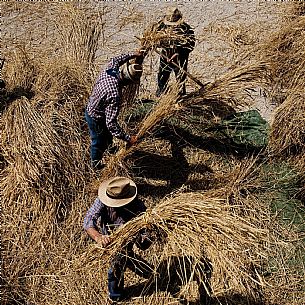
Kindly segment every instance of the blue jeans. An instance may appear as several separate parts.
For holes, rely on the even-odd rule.
[[[127,268],[131,270],[140,276],[144,278],[148,278],[151,274],[152,267],[149,263],[139,256],[133,252],[132,245],[130,242],[120,253],[118,253],[111,263],[111,267],[108,270],[108,286],[109,296],[112,300],[117,301],[121,300],[124,296],[124,273]]]
[[[89,116],[86,109],[85,114],[85,118],[87,122],[89,129],[91,140],[91,159],[92,165],[95,169],[101,166],[101,161],[104,153],[107,148],[111,145],[112,145],[113,140],[113,136],[112,135],[109,131],[106,125],[105,119],[95,119]]]

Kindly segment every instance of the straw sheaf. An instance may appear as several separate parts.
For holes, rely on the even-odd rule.
[[[40,65],[39,70],[39,74],[34,82],[33,89],[36,95],[36,98],[44,100],[44,107],[47,107],[53,104],[59,106],[68,102],[73,102],[83,108],[84,104],[88,99],[92,86],[90,78],[86,77],[87,73],[84,67],[77,65],[76,66],[74,61],[65,61],[61,59],[50,62],[45,62]]]
[[[46,265],[50,264],[50,253],[58,251],[54,245],[59,243],[58,239],[62,228],[67,233],[81,215],[73,202],[77,199],[78,205],[82,202],[89,202],[80,191],[89,180],[91,171],[83,160],[89,158],[85,154],[84,142],[81,140],[78,128],[79,117],[74,117],[65,113],[59,113],[53,109],[48,108],[48,112],[42,112],[39,106],[41,101],[31,101],[23,98],[13,102],[6,110],[1,121],[1,152],[7,164],[1,175],[2,214],[4,218],[4,239],[5,249],[3,253],[6,262],[3,267],[3,272],[5,280],[5,290],[8,294],[3,298],[26,298],[30,300],[25,291],[33,291],[32,299],[34,303],[40,299],[39,295],[43,291],[37,291],[36,287],[43,285],[45,278],[38,275],[45,272]],[[68,234],[72,239],[80,233],[72,232],[64,234],[59,238],[69,244]],[[69,252],[64,242],[58,250],[72,254],[75,250]],[[57,260],[52,263],[53,267],[61,262]],[[14,264],[14,268],[10,268],[10,264]],[[14,254],[18,252],[18,257]]]
[[[6,59],[9,63],[4,66],[2,77],[6,80],[6,87],[7,91],[20,90],[24,92],[30,92],[34,83],[38,73],[37,68],[37,62],[34,58],[29,55],[24,46],[20,45],[8,54],[7,55]]]
[[[152,133],[154,128],[157,128],[160,123],[167,118],[170,117],[177,108],[175,106],[177,102],[178,98],[178,85],[174,84],[165,94],[163,94],[152,109],[146,116],[139,125],[137,135],[139,142],[135,145],[131,147],[126,146],[122,146],[119,150],[115,155],[111,156],[107,159],[106,167],[102,173],[102,180],[107,179],[116,175],[125,175],[130,176],[129,172],[130,170],[124,159],[135,150],[139,149],[142,145],[141,141],[143,140],[144,136],[149,137],[150,133]]]
[[[103,23],[99,22],[96,18],[85,13],[85,11],[78,9],[71,3],[67,3],[66,5],[62,6],[62,10],[55,20],[55,23],[60,34],[62,45],[61,43],[60,49],[64,57],[68,60],[74,62],[76,67],[83,67],[84,70],[88,71],[82,75],[92,74],[94,75],[93,65],[99,45],[99,41],[101,34],[101,30]]]
[[[170,27],[166,27],[168,28],[161,30],[158,31],[156,26],[152,25],[148,30],[144,31],[142,38],[140,39],[142,47],[147,50],[152,50],[158,48],[167,47],[174,43],[176,44],[174,45],[184,45],[190,42],[191,38],[186,35],[180,35],[176,32],[174,28]]]
[[[305,151],[305,120],[304,116],[305,110],[305,97],[302,83],[297,86],[298,87],[293,88],[287,93],[287,97],[283,103],[277,108],[274,117],[271,127],[271,132],[268,145],[269,151],[280,156],[293,156],[297,154],[302,155]]]
[[[155,263],[154,270],[158,270],[158,262],[167,257],[176,256],[194,258],[204,271],[203,262],[211,261],[213,268],[213,291],[219,293],[229,289],[249,295],[254,294],[254,283],[263,284],[261,279],[255,275],[255,268],[267,257],[266,246],[269,242],[269,232],[255,227],[251,223],[234,213],[240,207],[226,205],[225,200],[220,198],[212,198],[200,193],[185,193],[163,200],[152,209],[118,229],[112,236],[113,243],[106,250],[102,249],[103,256],[98,259],[109,259],[123,248],[129,242],[133,241],[138,232],[145,227],[161,244],[145,256],[147,260],[151,256],[158,256],[150,259]],[[93,249],[87,253],[87,257],[93,264],[99,264],[94,258],[100,251]],[[158,236],[166,236],[166,239],[158,240]],[[203,273],[200,280],[205,281]],[[82,259],[85,264],[90,262]]]
[[[258,60],[269,62],[268,66],[270,71],[270,75],[273,81],[272,84],[273,92],[270,93],[273,95],[273,101],[279,104],[283,102],[287,96],[285,91],[289,91],[292,88],[296,87],[298,83],[304,83],[305,60],[303,55],[304,53],[305,37],[304,32],[305,24],[305,20],[304,16],[300,16],[291,20],[290,22],[284,21],[279,31],[270,36],[259,48],[255,53]]]

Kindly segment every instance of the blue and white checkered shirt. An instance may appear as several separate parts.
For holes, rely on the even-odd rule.
[[[99,120],[106,120],[106,125],[111,134],[116,137],[123,140],[128,141],[130,140],[130,136],[125,133],[122,129],[118,123],[117,119],[119,114],[121,99],[121,92],[119,74],[119,67],[130,59],[136,56],[132,53],[128,54],[123,54],[119,56],[112,58],[108,65],[106,69],[101,72],[97,79],[87,105],[87,109],[88,115],[94,119]]]
[[[83,226],[86,231],[90,228],[94,228],[98,231],[105,235],[110,234],[114,230],[127,222],[138,215],[146,211],[146,208],[142,200],[141,201],[137,196],[133,201],[123,207],[117,208],[108,207],[101,202],[99,198],[97,198],[87,212],[85,216]]]

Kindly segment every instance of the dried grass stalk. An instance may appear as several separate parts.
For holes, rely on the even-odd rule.
[[[107,158],[106,167],[102,173],[102,179],[107,179],[116,175],[122,174],[120,175],[130,176],[128,167],[125,161],[126,156],[130,154],[137,149],[142,145],[141,141],[152,129],[157,127],[160,123],[171,115],[176,110],[175,106],[177,102],[178,96],[178,84],[174,84],[165,94],[161,96],[159,100],[143,120],[139,125],[137,136],[140,141],[131,147],[126,146],[122,146],[116,154],[111,156]]]

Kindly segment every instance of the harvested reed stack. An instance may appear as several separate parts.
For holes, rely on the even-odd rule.
[[[34,83],[38,73],[36,60],[27,53],[24,46],[19,46],[7,55],[7,63],[4,67],[3,73],[3,77],[6,83],[6,91],[16,91],[17,94],[19,90],[24,94],[28,93],[28,94],[32,91],[33,83]]]
[[[254,101],[249,92],[254,91],[260,88],[264,90],[268,87],[270,80],[268,73],[268,66],[264,63],[255,63],[247,65],[235,67],[228,71],[213,82],[207,84],[202,88],[183,97],[179,103],[178,111],[175,112],[174,117],[179,120],[188,124],[190,129],[197,130],[214,126],[221,119],[240,110],[250,106]],[[192,123],[192,117],[194,116],[200,119],[193,120],[196,122]]]
[[[188,43],[191,38],[186,36],[187,35],[180,35],[176,32],[174,27],[166,27],[168,28],[161,30],[163,31],[158,31],[156,25],[151,25],[144,31],[143,35],[140,40],[141,44],[142,47],[146,50],[153,50],[159,47],[164,47],[170,45],[173,40],[179,44],[184,45]]]
[[[291,21],[291,20],[305,15],[305,3],[302,1],[297,1],[299,2],[295,2],[287,3],[283,8],[283,13],[282,11],[283,19],[286,20]]]
[[[53,221],[56,217],[57,208],[55,204],[57,198],[54,186],[52,187],[53,174],[56,166],[56,161],[59,156],[60,138],[44,120],[41,114],[35,110],[27,99],[23,98],[14,102],[7,110],[1,123],[1,150],[8,165],[2,175],[1,185],[2,211],[4,219],[3,250],[4,263],[3,270],[3,277],[6,282],[5,290],[8,295],[4,298],[23,298],[26,290],[26,285],[22,284],[25,280],[24,276],[32,273],[35,266],[41,265],[42,257],[47,254],[42,249],[42,243],[54,234],[54,225]],[[11,263],[14,267],[10,267]]]
[[[4,220],[3,241],[3,256],[5,262],[3,268],[3,278],[5,282],[5,299],[31,299],[35,303],[42,292],[39,288],[44,282],[44,277],[36,277],[37,274],[43,274],[47,265],[55,265],[61,261],[52,258],[51,252],[56,252],[56,241],[65,226],[79,228],[75,222],[79,217],[79,210],[74,207],[74,202],[82,203],[85,197],[82,191],[87,182],[90,171],[86,162],[85,151],[77,126],[77,121],[65,113],[59,114],[55,111],[46,113],[41,112],[37,106],[41,103],[23,98],[12,103],[4,114],[1,123],[1,151],[7,165],[2,174],[1,186],[2,208]],[[62,245],[59,253],[67,251],[67,245]],[[75,232],[69,232],[73,237],[80,233],[78,228]],[[67,231],[59,240],[67,240]],[[32,291],[31,298],[26,294],[28,290]]]
[[[254,90],[258,88],[265,88],[269,83],[270,79],[268,73],[268,68],[267,63],[256,63],[238,67],[236,67],[222,75],[212,83],[209,83],[204,87],[188,95],[182,100],[181,105],[186,107],[198,104],[202,101],[207,100],[214,101],[212,100],[221,101],[233,107],[236,109],[249,105],[249,95],[248,91]]]
[[[206,100],[216,101],[224,104],[227,108],[232,107],[236,108],[241,107],[248,103],[246,99],[245,100],[246,91],[252,89],[257,88],[257,86],[266,84],[268,80],[268,76],[266,72],[266,67],[263,63],[258,65],[252,65],[236,68],[232,71],[230,71],[212,83],[207,85],[203,88],[180,99],[178,99],[178,83],[174,84],[172,88],[164,95],[160,99],[157,105],[153,107],[141,124],[138,133],[138,138],[140,139],[152,129],[157,127],[159,123],[167,119],[175,114],[179,118],[180,111],[182,113],[181,117],[191,109],[195,106],[200,106]],[[103,178],[106,178],[120,171],[114,169],[117,165],[121,166],[123,160],[131,151],[124,148],[116,156],[112,156],[110,160],[107,163],[107,167],[103,174]]]
[[[270,72],[270,76],[272,79],[272,88],[271,96],[273,97],[273,101],[280,105],[285,99],[289,90],[303,83],[304,83],[305,60],[303,55],[304,53],[305,37],[304,32],[305,24],[305,20],[303,16],[298,17],[294,18],[290,21],[284,20],[280,30],[269,37],[267,37],[266,42],[259,46],[259,50],[255,53],[257,59],[269,63],[268,65]]]
[[[81,66],[75,65],[75,61],[65,61],[62,59],[51,61],[50,63],[45,61],[40,64],[39,73],[33,87],[36,93],[37,99],[43,100],[42,106],[47,108],[53,104],[58,107],[66,103],[74,103],[76,108],[78,105],[80,111],[83,111],[84,103],[86,103],[90,93],[91,87],[91,80],[88,76],[88,72]]]
[[[230,290],[249,297],[256,297],[255,288],[257,283],[263,284],[258,272],[261,261],[265,259],[266,246],[269,242],[268,232],[255,227],[248,221],[236,215],[239,213],[232,213],[233,210],[239,210],[238,206],[230,206],[226,204],[224,199],[208,197],[200,193],[186,193],[165,199],[143,215],[131,221],[116,231],[113,235],[113,242],[108,250],[92,249],[78,260],[80,267],[87,268],[93,264],[97,267],[101,259],[109,259],[124,247],[128,242],[132,241],[138,232],[144,228],[149,229],[161,244],[155,245],[155,249],[145,256],[153,265],[154,275],[158,274],[158,269],[162,261],[174,256],[187,258],[188,262],[194,262],[191,270],[192,278],[182,278],[183,285],[187,285],[198,276],[197,282],[207,285],[207,279],[204,270],[208,271],[206,265],[210,260],[213,270],[212,279],[212,289],[214,293],[220,294]],[[185,269],[183,275],[189,273]],[[160,274],[161,279],[166,274]]]
[[[61,13],[57,15],[55,22],[58,28],[58,32],[61,37],[61,49],[66,60],[73,61],[76,67],[80,67],[89,71],[83,75],[94,73],[93,65],[98,47],[99,40],[101,33],[101,23],[96,20],[99,20],[85,13],[86,12],[78,8],[73,4],[67,3],[61,7],[62,9]]]
[[[271,132],[268,147],[270,153],[280,156],[288,156],[301,155],[305,153],[305,103],[304,88],[301,82],[299,85],[293,88],[287,93],[287,97],[283,103],[277,108],[274,117],[271,127]]]

